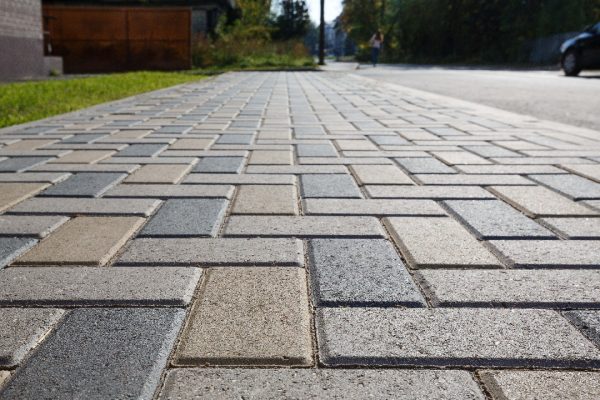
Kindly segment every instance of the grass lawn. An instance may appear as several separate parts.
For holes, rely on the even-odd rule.
[[[133,72],[72,79],[24,82],[0,84],[0,127],[4,127],[27,122],[88,107],[97,104],[122,98],[149,91],[197,80],[204,78],[204,76],[195,74],[171,72]]]

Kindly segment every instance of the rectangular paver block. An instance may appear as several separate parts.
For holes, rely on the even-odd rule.
[[[483,188],[474,186],[386,186],[370,185],[364,187],[369,196],[373,198],[424,199],[440,200],[451,199],[495,199],[494,196]]]
[[[75,150],[59,158],[50,161],[49,163],[58,162],[56,163],[70,164],[68,163],[79,164],[92,164],[109,157],[115,153],[115,151],[101,150]]]
[[[29,169],[34,166],[42,164],[52,159],[52,157],[42,156],[38,157],[12,157],[0,162],[0,172],[21,172]]]
[[[300,176],[301,188],[301,193],[303,198],[362,198],[362,195],[353,178],[347,174],[306,174]]]
[[[296,190],[295,186],[289,185],[246,185],[239,187],[233,207],[231,211],[232,214],[274,214],[293,215],[298,214],[298,203]]]
[[[405,173],[396,166],[392,165],[353,165],[352,168],[359,184],[362,185],[369,185],[373,184],[380,185],[400,185],[404,184],[408,185],[412,185],[415,183]]]
[[[35,245],[37,242],[35,239],[23,237],[0,237],[0,269],[12,261]]]
[[[182,183],[185,184],[221,184],[244,185],[292,185],[295,181],[295,176],[291,175],[278,175],[256,174],[220,174],[198,173],[191,173],[185,177]]]
[[[115,154],[113,157],[151,157],[155,156],[167,148],[167,144],[131,144],[124,149]]]
[[[169,150],[205,150],[214,142],[214,138],[183,138],[176,141],[176,142],[169,146]]]
[[[20,183],[12,182],[10,183],[0,183],[0,212],[4,211],[16,204],[38,193],[49,186],[47,183]]]
[[[45,237],[46,236],[68,220],[68,218],[64,216],[38,216],[22,215],[24,216],[8,215],[0,215],[0,236],[29,236],[39,238]]]
[[[251,154],[249,159],[248,164],[257,165],[292,165],[292,151],[257,150],[253,150]]]
[[[600,199],[600,183],[595,182],[580,176],[568,174],[563,174],[561,175],[530,175],[529,177],[538,182],[574,200],[587,200]]]
[[[227,268],[215,268],[208,271],[198,302],[185,331],[175,357],[175,364],[180,365],[245,365],[249,364],[262,365],[308,365],[312,363],[312,351],[306,277],[304,269],[295,268],[264,268],[256,267],[239,270]]]
[[[9,210],[10,214],[29,215],[71,215],[75,216],[88,215],[92,216],[111,215],[124,215],[149,216],[157,209],[161,202],[160,200],[152,199],[129,199],[107,198],[63,198],[37,197],[26,200]],[[24,216],[20,218],[28,218]]]
[[[174,184],[179,182],[191,169],[191,165],[180,164],[166,165],[155,164],[151,165],[146,165],[137,170],[123,181],[126,183],[137,183]]]
[[[296,149],[298,157],[336,157],[338,156],[337,152],[333,146],[329,143],[325,143],[321,144],[300,144],[296,145]]]
[[[55,184],[40,194],[43,196],[74,197],[99,197],[109,189],[128,175],[117,173],[92,173],[82,172],[73,175],[64,181]]]
[[[546,218],[541,220],[546,225],[550,227],[568,239],[593,239],[597,240],[600,239],[600,218]]]
[[[416,174],[454,174],[458,172],[447,165],[436,159],[432,157],[426,158],[395,158],[396,161],[406,170],[411,173]]]
[[[243,166],[245,158],[243,157],[206,157],[201,159],[195,167],[194,166],[193,172],[210,173],[240,173]]]
[[[229,185],[198,185],[168,184],[120,184],[107,192],[104,197],[142,198],[168,199],[171,198],[231,198],[233,191],[233,186]]]
[[[536,240],[518,241],[499,240],[489,242],[498,252],[500,256],[509,266],[517,268],[536,268],[540,267],[561,268],[587,268],[600,266],[600,241],[587,240],[567,241],[552,241]]]
[[[454,174],[417,174],[413,176],[424,185],[453,185],[476,186],[505,185],[518,185],[520,186],[533,185],[536,183],[518,175],[486,175],[482,174],[478,175]]]
[[[305,199],[303,208],[306,215],[362,215],[391,216],[412,216],[416,215],[439,216],[444,216],[448,214],[437,204],[431,200],[412,200],[390,199]]]

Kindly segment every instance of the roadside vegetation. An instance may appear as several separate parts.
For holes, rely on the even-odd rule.
[[[202,79],[202,75],[186,73],[144,72],[134,72],[81,78],[23,82],[0,84],[0,127],[4,127],[27,122],[88,107],[93,105],[175,85]]]

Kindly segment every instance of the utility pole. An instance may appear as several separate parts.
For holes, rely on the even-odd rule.
[[[320,0],[320,16],[319,39],[319,65],[325,65],[324,57],[325,55],[325,15],[324,6],[325,0]]]

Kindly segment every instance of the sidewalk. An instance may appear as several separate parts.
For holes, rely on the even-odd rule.
[[[443,399],[600,399],[600,135],[594,131],[553,123],[355,76],[349,72],[232,73],[0,132],[0,399]]]

